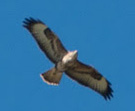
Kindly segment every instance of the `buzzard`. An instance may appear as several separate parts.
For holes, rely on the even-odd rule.
[[[37,43],[41,49],[46,55],[49,59],[51,61],[55,64],[55,67],[54,67],[48,71],[40,75],[43,80],[44,81],[49,84],[54,85],[58,85],[61,79],[63,72],[72,79],[85,86],[94,90],[104,97],[107,101],[107,99],[111,99],[113,91],[111,88],[111,83],[106,79],[94,68],[92,66],[86,65],[78,60],[77,58],[78,54],[77,50],[73,51],[69,51],[65,49],[63,45],[55,33],[46,25],[41,21],[40,20],[36,20],[32,18],[27,18],[22,22],[24,23],[23,25],[33,36]]]

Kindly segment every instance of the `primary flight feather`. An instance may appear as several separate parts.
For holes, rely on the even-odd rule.
[[[42,74],[41,75],[42,78],[46,83],[54,85],[58,85],[61,79],[63,72],[71,78],[81,84],[94,90],[100,94],[106,99],[112,99],[110,98],[114,96],[112,94],[113,90],[111,88],[111,83],[107,80],[94,68],[92,66],[86,65],[82,63],[78,60],[77,59],[78,54],[76,50],[74,51],[67,51],[57,36],[52,32],[50,28],[41,21],[40,20],[36,20],[32,18],[27,19],[27,17],[24,22],[24,27],[29,30],[29,31],[33,36],[37,43],[41,49],[46,55],[55,65],[55,67],[46,72]]]

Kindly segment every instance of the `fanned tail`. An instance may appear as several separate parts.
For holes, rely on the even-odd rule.
[[[46,84],[54,85],[58,85],[60,82],[62,75],[63,72],[59,71],[54,67],[55,68],[53,68],[46,72],[40,75],[44,82],[48,83]]]

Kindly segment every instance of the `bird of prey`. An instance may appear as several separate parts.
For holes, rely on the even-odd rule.
[[[42,22],[42,21],[31,18],[27,18],[22,22],[24,23],[23,25],[32,35],[41,49],[46,55],[49,59],[51,61],[55,64],[55,67],[54,67],[48,71],[40,75],[45,82],[52,85],[58,85],[61,79],[63,73],[65,72],[65,74],[82,85],[83,85],[94,90],[104,97],[106,100],[111,99],[113,91],[111,87],[111,83],[106,79],[94,68],[92,66],[86,65],[78,60],[77,58],[78,54],[77,50],[73,51],[70,51],[66,50],[61,42],[58,37],[47,25]]]

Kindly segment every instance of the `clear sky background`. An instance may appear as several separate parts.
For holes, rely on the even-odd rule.
[[[135,0],[2,0],[0,2],[0,76],[0,111],[100,111],[135,111],[135,98]],[[105,101],[101,96],[90,89],[84,87],[73,81],[64,74],[60,84],[58,87],[48,85],[42,81],[39,75],[54,66],[41,51],[28,31],[22,27],[22,20],[29,17],[38,18],[48,25],[59,37],[68,50],[73,50],[77,49],[79,53],[79,60],[89,65],[93,66],[112,83],[112,87],[114,91],[114,98],[110,101]]]

